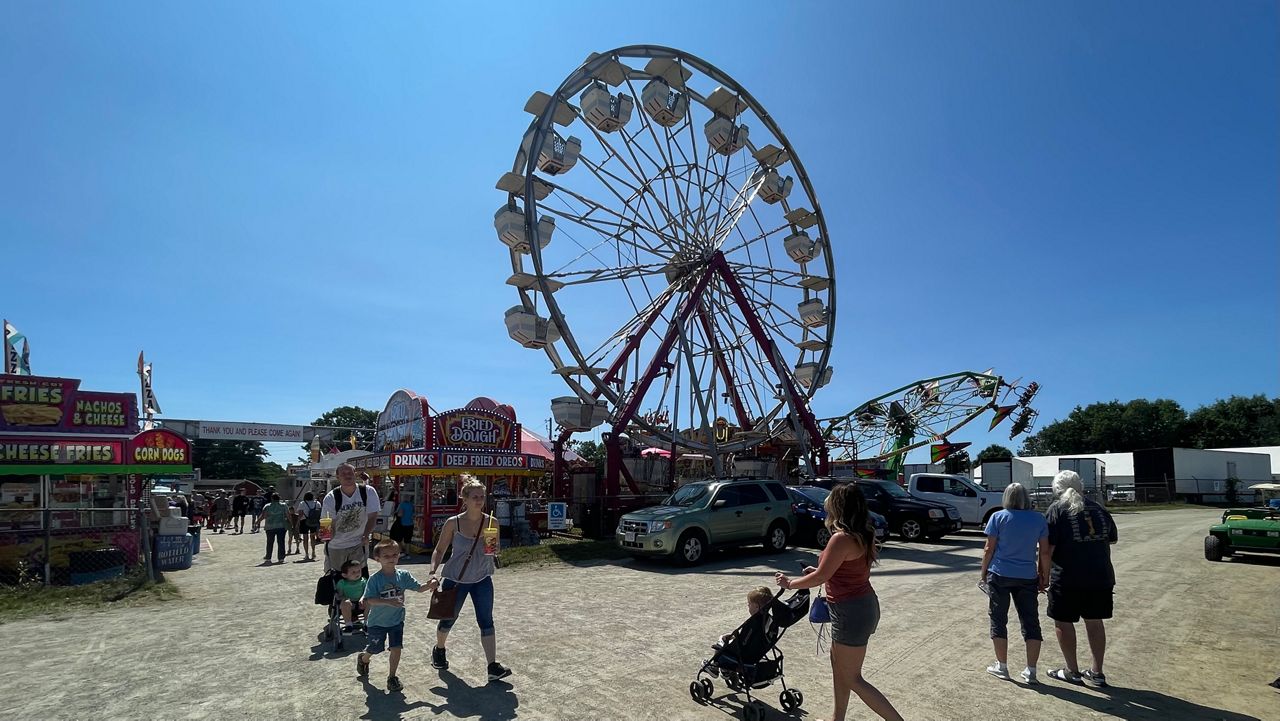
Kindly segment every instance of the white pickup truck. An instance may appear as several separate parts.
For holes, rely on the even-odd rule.
[[[986,522],[991,514],[1002,508],[1002,492],[988,490],[963,476],[943,474],[921,473],[911,475],[907,487],[908,492],[913,496],[924,499],[942,502],[954,507],[959,511],[962,523],[968,526],[985,526]]]

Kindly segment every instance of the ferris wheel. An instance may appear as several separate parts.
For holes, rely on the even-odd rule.
[[[907,452],[937,442],[946,443],[952,434],[982,416],[990,414],[989,431],[1008,418],[1012,418],[1010,439],[1030,430],[1038,413],[1029,405],[1039,390],[1039,383],[1009,382],[989,370],[983,373],[961,372],[918,381],[886,393],[858,406],[843,416],[822,421],[835,462],[848,461],[888,462],[890,469],[900,468]]]
[[[496,184],[507,196],[493,218],[498,237],[508,248],[517,303],[505,313],[508,335],[525,347],[542,350],[573,394],[553,399],[553,414],[565,433],[609,425],[605,446],[622,431],[649,444],[720,454],[736,453],[773,439],[798,442],[811,452],[824,444],[808,401],[832,377],[829,362],[835,318],[834,268],[826,225],[808,176],[784,134],[758,101],[724,72],[688,53],[659,46],[630,46],[592,55],[550,93],[535,92],[524,108],[533,116],[510,170]]]

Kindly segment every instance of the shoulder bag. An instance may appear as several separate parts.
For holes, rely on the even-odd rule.
[[[447,590],[438,587],[432,593],[427,618],[435,620],[452,620],[456,618],[457,604],[457,585]],[[459,574],[460,577],[465,576],[465,572],[470,562],[482,531],[483,523],[477,529],[476,534],[466,559]],[[456,522],[460,531],[460,517]]]

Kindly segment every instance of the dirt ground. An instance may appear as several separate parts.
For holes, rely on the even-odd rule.
[[[435,625],[426,619],[426,596],[410,598],[402,667],[403,693],[385,692],[385,657],[375,659],[368,684],[356,679],[353,650],[333,654],[319,639],[325,613],[311,602],[318,563],[261,567],[262,534],[214,535],[192,570],[168,574],[185,598],[145,608],[121,608],[0,625],[0,719],[239,718],[378,719],[725,719],[740,708],[718,682],[715,705],[699,706],[688,697],[688,685],[713,639],[743,621],[746,590],[768,581],[774,569],[791,571],[814,556],[803,549],[775,555],[752,549],[724,553],[692,571],[646,562],[499,570],[496,580],[499,659],[516,671],[507,683],[487,684],[477,629],[466,608],[449,642],[451,671],[439,673],[428,665]],[[1108,625],[1107,674],[1114,688],[1102,691],[1046,680],[1034,688],[994,679],[982,671],[992,658],[984,598],[975,588],[982,540],[971,532],[934,544],[888,544],[872,577],[883,605],[882,621],[868,648],[866,674],[909,719],[1280,719],[1280,693],[1266,686],[1280,671],[1280,558],[1209,563],[1202,558],[1201,539],[1217,512],[1188,510],[1117,515],[1121,539],[1113,554],[1117,572],[1116,618]],[[788,683],[804,692],[806,718],[825,718],[830,711],[830,675],[826,657],[816,657],[814,631],[802,622],[783,639]],[[1062,664],[1048,622],[1041,672]],[[762,700],[779,710],[777,686],[765,690]],[[1021,641],[1011,640],[1011,667],[1023,656]],[[872,717],[855,699],[850,718]]]

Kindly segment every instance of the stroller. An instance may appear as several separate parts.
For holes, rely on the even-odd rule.
[[[365,618],[363,611],[353,614],[353,627],[351,631],[344,631],[345,622],[341,612],[341,604],[343,599],[336,586],[337,582],[341,577],[337,572],[328,572],[317,581],[315,604],[327,606],[328,614],[324,635],[326,641],[332,642],[334,652],[344,649],[344,636],[355,634],[366,635]]]
[[[742,712],[743,721],[764,721],[769,707],[752,698],[752,691],[766,688],[775,681],[781,682],[783,690],[779,697],[782,708],[790,714],[801,709],[803,694],[797,689],[787,689],[783,669],[784,656],[777,646],[786,629],[808,616],[810,599],[808,590],[799,590],[783,602],[780,589],[768,606],[752,616],[732,633],[727,643],[703,664],[688,688],[695,703],[706,704],[711,700],[714,688],[710,677],[719,675],[733,692],[746,694],[747,699]]]

